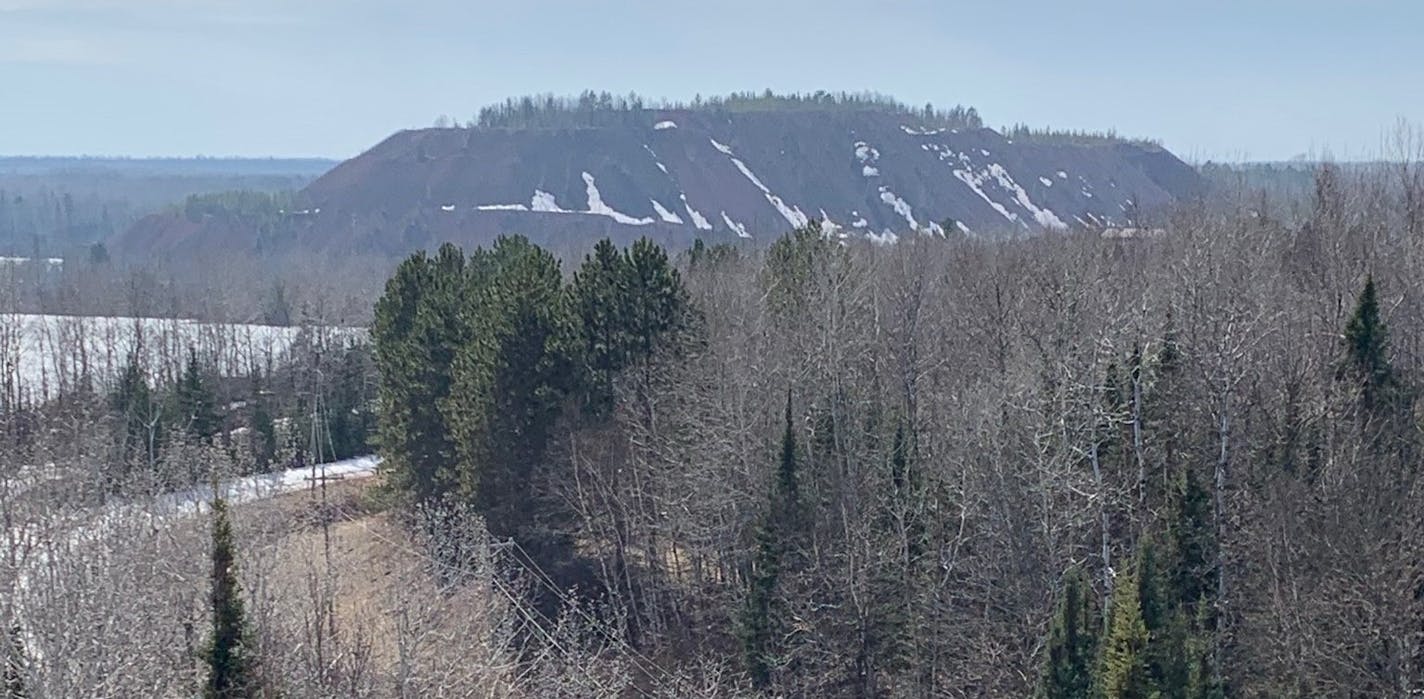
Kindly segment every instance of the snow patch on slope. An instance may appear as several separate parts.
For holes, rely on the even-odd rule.
[[[809,218],[797,207],[787,205],[780,197],[776,195],[747,167],[743,161],[736,157],[730,147],[724,145],[713,139],[709,139],[715,148],[729,157],[736,168],[755,186],[762,191],[764,196],[792,226],[798,228],[806,226],[809,222]]]
[[[610,217],[619,223],[630,225],[649,225],[655,221],[651,218],[636,218],[615,210],[603,201],[600,192],[596,186],[594,177],[589,172],[583,172],[582,177],[586,185],[586,191],[588,199],[588,213]]]
[[[657,215],[665,222],[682,225],[684,222],[681,217],[675,213],[667,209],[659,202],[655,198],[651,202]]]
[[[570,213],[557,205],[554,195],[542,190],[536,189],[531,200],[530,210],[538,212]]]
[[[987,173],[994,177],[999,186],[1011,194],[1019,205],[1030,213],[1038,224],[1043,227],[1058,230],[1066,229],[1067,225],[1050,210],[1036,206],[1022,187],[1016,183],[1003,166],[997,163],[992,163],[988,166]]]
[[[660,131],[663,130],[674,129],[678,128],[675,122],[668,120],[656,122],[653,128]]]
[[[739,237],[748,239],[752,237],[748,232],[743,224],[737,223],[730,218],[725,211],[721,211],[721,216],[726,225],[734,231]]]
[[[917,230],[921,227],[914,217],[912,207],[900,197],[883,185],[880,189],[879,197],[881,201],[891,206],[895,212],[904,218],[912,230]]]
[[[700,230],[712,230],[713,226],[703,215],[692,207],[688,201],[685,193],[681,193],[680,197],[684,207],[696,228]]]
[[[529,207],[519,203],[514,204],[496,204],[482,205],[475,207],[477,210],[484,211],[529,211]]]

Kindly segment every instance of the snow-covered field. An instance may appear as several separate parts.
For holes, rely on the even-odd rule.
[[[41,315],[0,313],[0,387],[8,387],[24,400],[44,400],[76,386],[86,374],[97,388],[108,384],[136,356],[155,378],[167,379],[177,374],[187,359],[189,348],[194,348],[204,362],[226,375],[240,374],[255,366],[280,365],[302,332],[318,333],[333,341],[364,336],[362,329],[281,327],[250,324],[208,323],[178,319]]]

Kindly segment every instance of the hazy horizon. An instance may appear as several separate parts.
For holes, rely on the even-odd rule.
[[[0,155],[135,157],[351,157],[401,129],[429,126],[439,114],[467,122],[480,107],[514,95],[602,90],[679,100],[740,90],[872,90],[912,104],[975,105],[991,128],[1017,123],[1075,129],[1114,129],[1125,135],[1155,138],[1187,160],[1288,160],[1303,155],[1369,160],[1398,120],[1424,122],[1424,96],[1406,86],[1424,84],[1424,48],[1412,36],[1424,13],[1416,3],[1380,0],[1344,5],[1322,2],[1197,3],[1193,7],[1144,10],[1126,0],[1098,0],[1069,7],[1036,1],[1009,7],[913,0],[881,4],[869,15],[861,4],[845,2],[701,3],[674,8],[642,0],[597,7],[564,0],[532,4],[335,2],[283,3],[272,0],[0,0],[0,79],[21,97],[0,114]]]

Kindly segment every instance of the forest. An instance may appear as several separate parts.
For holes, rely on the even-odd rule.
[[[8,696],[1046,697],[1380,697],[1424,692],[1424,568],[1419,396],[1424,360],[1424,181],[1409,161],[1372,168],[1319,167],[1300,206],[1248,191],[1163,214],[1160,236],[1106,238],[1092,231],[999,238],[904,236],[894,245],[841,242],[810,224],[761,249],[706,245],[670,252],[644,240],[622,250],[605,241],[570,265],[516,235],[483,249],[419,252],[397,266],[374,305],[368,340],[343,340],[316,330],[273,365],[225,379],[203,346],[162,375],[135,367],[112,382],[0,411],[6,442],[0,508],[8,524],[1,565]],[[298,504],[214,502],[195,527],[163,526],[154,482],[197,483],[362,451],[363,442],[384,458],[374,484],[313,482]],[[266,421],[251,417],[265,396],[285,440],[269,462],[253,452]],[[130,503],[84,537],[63,533],[91,518],[93,501]],[[27,476],[44,464],[84,464],[52,482]]]
[[[472,509],[492,539],[517,548],[520,565],[551,585],[530,604],[557,614],[550,592],[574,590],[602,608],[631,652],[651,657],[650,685],[669,662],[718,658],[732,688],[781,696],[1042,696],[1046,697],[1405,696],[1424,688],[1418,451],[1421,214],[1418,174],[1408,167],[1349,178],[1331,165],[1318,170],[1308,217],[1290,224],[1259,208],[1175,213],[1163,238],[1106,240],[1088,233],[993,242],[915,237],[887,247],[839,245],[813,225],[779,239],[762,255],[697,245],[675,265],[646,241],[621,253],[603,242],[565,281],[554,258],[517,237],[466,255],[450,247],[403,262],[378,303],[372,337],[381,378],[380,443],[391,485],[409,502]]]

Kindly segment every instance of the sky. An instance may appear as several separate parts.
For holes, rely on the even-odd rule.
[[[398,129],[428,126],[441,114],[466,122],[483,105],[526,93],[574,94],[586,88],[674,99],[744,90],[873,90],[912,104],[974,105],[991,127],[1015,124],[1117,131],[1157,139],[1188,160],[1282,160],[1302,155],[1343,159],[1374,157],[1400,120],[1424,127],[1424,3],[1417,0],[1024,0],[1005,2],[938,0],[501,0],[0,0],[0,155],[289,156],[352,157]]]

